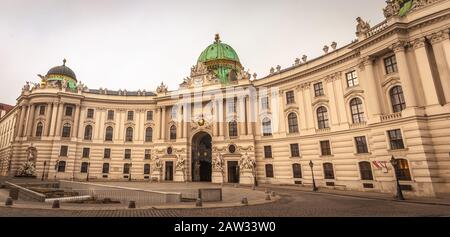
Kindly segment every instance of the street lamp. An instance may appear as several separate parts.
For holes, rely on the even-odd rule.
[[[44,181],[45,172],[47,163],[48,162],[44,161],[44,165],[42,174],[41,181]]]
[[[318,189],[316,186],[315,181],[313,169],[314,163],[313,165],[312,159],[309,163],[309,165],[311,169],[313,184],[313,190],[315,193]]]
[[[89,182],[89,176],[90,166],[90,162],[88,162],[87,165],[87,171],[86,182]]]
[[[390,161],[394,169],[394,176],[396,180],[397,189],[397,193],[395,197],[398,200],[405,200],[404,196],[403,196],[399,180],[398,175],[398,160],[394,158],[394,156],[393,155]]]
[[[55,165],[55,169],[54,180],[56,180],[58,170],[59,164],[59,162],[61,161],[57,160]]]

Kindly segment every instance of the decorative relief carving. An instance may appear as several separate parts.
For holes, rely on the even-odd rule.
[[[386,1],[387,5],[383,10],[384,15],[386,18],[390,18],[396,16],[404,16],[400,14],[404,0],[388,0]],[[404,12],[403,14],[405,14],[409,12],[412,12],[416,10],[424,7],[424,6],[432,4],[436,2],[443,1],[441,0],[412,0],[412,5],[411,5],[409,10]]]
[[[390,48],[390,49],[396,53],[398,52],[405,51],[406,42],[400,41],[398,42],[397,42],[391,45]]]
[[[436,44],[446,40],[449,40],[449,29],[447,29],[445,30],[431,34],[432,35],[427,36],[427,40],[428,38],[431,44]]]
[[[331,74],[325,77],[325,81],[328,83],[336,81],[336,80],[340,80],[342,77],[342,72],[338,72]]]
[[[423,37],[415,39],[412,43],[412,45],[414,49],[418,49],[424,47],[425,47],[426,39],[425,37]]]

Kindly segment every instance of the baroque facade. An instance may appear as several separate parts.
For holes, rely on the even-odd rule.
[[[333,43],[323,48],[324,55],[308,61],[307,55],[297,59],[291,67],[283,69],[279,66],[270,69],[270,74],[260,79],[245,70],[233,48],[221,42],[219,35],[201,54],[189,77],[182,82],[178,90],[171,91],[162,83],[154,92],[99,89],[90,89],[78,81],[74,72],[64,64],[53,68],[37,83],[26,83],[15,107],[0,119],[2,175],[14,176],[24,162],[29,161],[35,165],[37,178],[51,179],[100,180],[148,180],[254,184],[258,183],[312,185],[313,173],[318,186],[337,189],[384,192],[394,193],[396,184],[394,172],[389,161],[393,156],[399,163],[397,175],[409,195],[426,196],[449,195],[450,188],[450,0],[413,0],[407,12],[398,1],[388,1],[384,11],[386,20],[372,27],[361,18],[357,19],[356,40],[342,48]]]

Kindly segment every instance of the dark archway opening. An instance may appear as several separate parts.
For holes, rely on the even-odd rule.
[[[211,182],[212,178],[212,138],[208,133],[204,132],[200,132],[193,137],[192,142],[192,181],[197,182]]]

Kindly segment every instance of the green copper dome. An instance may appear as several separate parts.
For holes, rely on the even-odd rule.
[[[214,43],[210,45],[203,51],[197,61],[205,64],[209,70],[213,71],[223,84],[227,84],[231,81],[236,80],[236,76],[237,72],[243,69],[238,56],[235,50],[230,46],[221,42],[218,34],[216,34]]]

